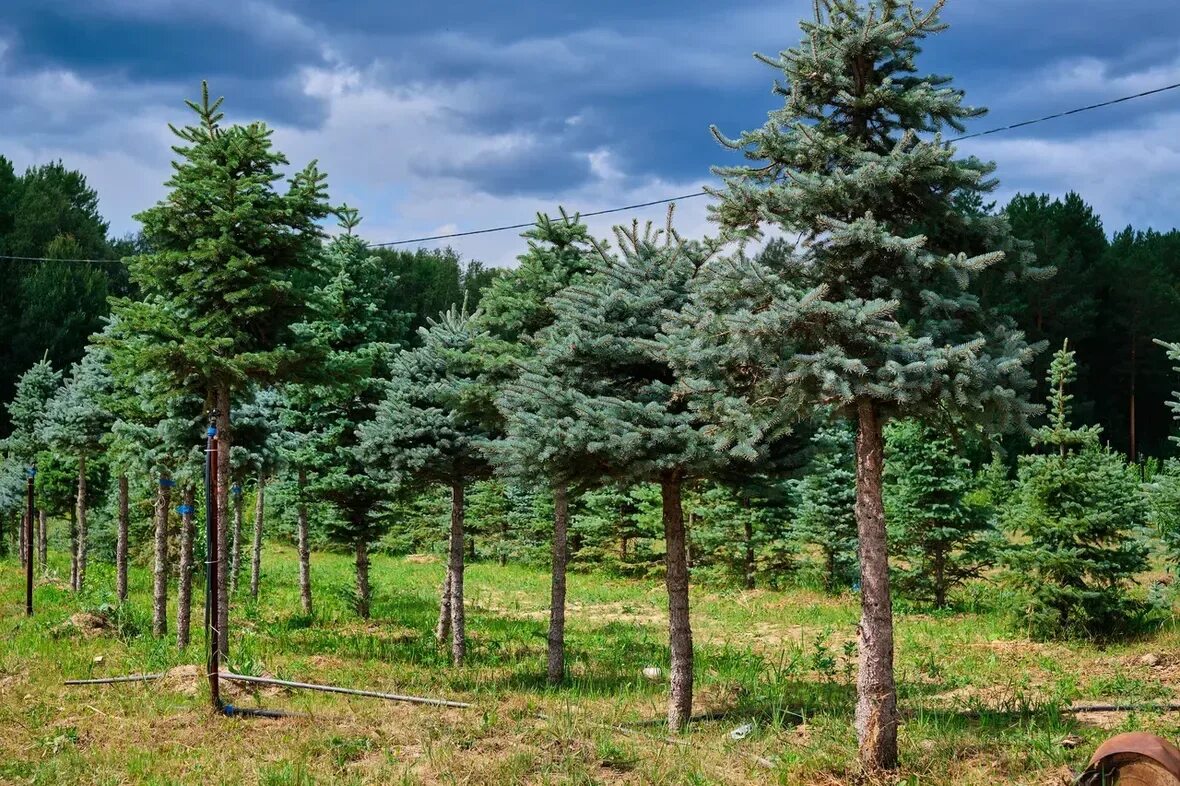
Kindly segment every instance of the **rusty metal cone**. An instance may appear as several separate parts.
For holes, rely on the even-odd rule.
[[[1082,786],[1180,786],[1180,750],[1164,739],[1144,732],[1132,732],[1115,736],[1102,744],[1091,758],[1089,766],[1077,782]]]

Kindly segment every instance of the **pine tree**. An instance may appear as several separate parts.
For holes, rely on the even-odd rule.
[[[726,184],[711,215],[732,238],[757,238],[767,224],[799,242],[769,260],[742,254],[706,269],[686,320],[696,338],[689,361],[702,381],[696,386],[721,425],[716,446],[738,457],[755,452],[761,440],[808,416],[817,405],[834,408],[857,424],[857,500],[862,612],[856,721],[862,767],[869,773],[896,767],[898,722],[893,665],[893,630],[882,488],[884,423],[894,416],[978,420],[995,429],[1019,427],[1031,409],[1021,401],[1031,383],[1025,368],[1034,353],[1009,321],[982,308],[972,283],[990,267],[1014,279],[1027,274],[1028,255],[1013,245],[1003,217],[961,209],[965,202],[994,188],[993,167],[973,158],[959,159],[937,132],[983,113],[962,104],[963,94],[949,86],[950,78],[919,75],[915,61],[923,40],[945,28],[938,18],[942,0],[923,13],[909,0],[872,0],[867,5],[839,0],[816,0],[814,18],[802,23],[802,44],[765,61],[785,79],[775,89],[786,101],[762,127],[730,140],[714,133],[727,148],[742,151],[751,164],[717,169]]]
[[[565,288],[576,284],[589,273],[589,235],[585,225],[562,210],[560,218],[556,220],[539,213],[535,226],[522,235],[528,240],[529,252],[519,257],[519,266],[509,275],[495,279],[482,299],[480,322],[494,339],[483,351],[488,363],[487,384],[502,387],[518,376],[520,363],[535,353],[538,333],[553,324],[555,314],[548,300]],[[567,485],[558,478],[541,476],[551,484],[554,499],[551,597],[547,660],[547,678],[550,684],[558,684],[565,679],[565,604],[566,570],[569,559],[569,494]],[[521,468],[509,459],[499,468],[510,475]]]
[[[48,448],[41,426],[48,403],[60,388],[62,373],[53,369],[46,357],[23,373],[18,380],[13,398],[6,407],[11,424],[11,431],[3,444],[9,459],[27,468],[36,467],[39,455]],[[31,551],[25,541],[28,530],[22,525],[17,536],[22,565]],[[44,477],[36,480],[39,494],[45,483]]]
[[[292,345],[289,327],[305,313],[307,268],[323,234],[317,222],[328,214],[324,178],[313,163],[291,176],[285,193],[275,187],[288,160],[272,147],[272,131],[262,124],[222,126],[221,98],[210,103],[207,86],[203,84],[201,102],[187,102],[198,118],[194,125],[172,129],[179,140],[167,199],[137,216],[152,252],[131,259],[130,273],[140,292],[140,300],[117,299],[113,308],[126,332],[141,336],[136,363],[141,370],[160,370],[174,390],[195,392],[219,413],[217,425],[221,442],[217,518],[221,585],[217,589],[221,649],[227,654],[229,637],[228,544],[227,534],[232,436],[231,401],[247,384],[271,382],[296,370],[299,353]]]
[[[352,231],[361,221],[356,211],[346,206],[337,211],[346,232],[329,244],[319,264],[324,281],[311,294],[315,318],[295,326],[296,335],[315,348],[318,361],[307,383],[286,386],[283,417],[291,434],[283,451],[300,476],[299,505],[307,504],[303,497],[330,503],[339,514],[329,528],[329,537],[354,549],[356,570],[356,610],[364,619],[370,615],[371,595],[368,573],[370,545],[380,538],[386,523],[375,510],[386,498],[382,484],[367,471],[360,449],[358,429],[371,420],[383,393],[383,379],[389,377],[393,355],[405,332],[408,315],[388,308],[388,298],[397,281],[386,274],[381,262]],[[301,531],[301,559],[306,559],[306,531]],[[310,610],[310,582],[308,578],[304,606]],[[306,528],[306,509],[300,513],[300,526]]]
[[[76,461],[77,471],[75,518],[77,530],[72,554],[71,588],[80,592],[85,584],[88,534],[87,462],[102,452],[104,437],[115,420],[109,406],[114,387],[109,368],[109,355],[105,349],[93,345],[88,347],[81,361],[73,366],[64,384],[47,404],[41,424],[42,438],[51,449]]]
[[[518,379],[507,386],[500,402],[507,415],[506,437],[500,452],[511,466],[529,468],[559,484],[595,485],[610,480],[625,483],[659,483],[662,498],[671,653],[671,687],[668,717],[672,729],[681,730],[692,714],[693,656],[688,604],[688,574],[682,493],[685,482],[713,465],[714,454],[706,448],[697,417],[690,410],[667,359],[667,349],[661,337],[665,313],[678,311],[687,299],[690,281],[715,250],[712,246],[682,241],[671,228],[671,213],[665,230],[617,228],[618,253],[597,245],[593,273],[582,283],[565,288],[550,301],[557,319],[543,332],[538,356]]]
[[[853,436],[847,427],[832,426],[818,431],[813,438],[814,454],[804,475],[794,486],[798,501],[793,531],[794,537],[805,546],[818,549],[822,558],[823,587],[826,593],[837,593],[853,586],[857,575],[857,523],[855,514],[856,484]]]
[[[1161,470],[1152,480],[1148,487],[1152,521],[1165,545],[1170,559],[1170,569],[1174,571],[1180,570],[1180,461],[1174,458],[1166,461]],[[1180,363],[1180,343],[1171,343],[1156,339],[1155,343],[1166,349],[1168,359],[1174,363]],[[1180,392],[1172,392],[1173,400],[1167,402],[1175,420],[1180,422]],[[1168,439],[1180,445],[1180,436],[1172,435]],[[1175,366],[1172,371],[1180,372],[1180,366]]]
[[[899,421],[886,428],[885,510],[890,524],[890,538],[900,546],[895,553],[901,558],[895,572],[898,588],[917,600],[930,602],[938,609],[947,607],[949,592],[964,581],[978,576],[992,561],[993,554],[988,537],[992,532],[987,510],[972,499],[974,480],[969,463],[949,437],[916,421]]]
[[[360,426],[361,447],[372,473],[389,479],[403,491],[435,484],[447,485],[452,492],[447,571],[441,594],[438,632],[440,641],[450,638],[453,664],[461,665],[467,655],[464,601],[465,493],[469,484],[491,474],[486,452],[498,419],[483,382],[484,367],[478,348],[487,337],[466,312],[453,308],[419,330],[419,346],[396,357],[387,389],[373,420]]]
[[[1117,454],[1099,444],[1099,427],[1073,427],[1070,421],[1070,395],[1066,390],[1075,377],[1074,353],[1065,345],[1056,353],[1050,368],[1049,422],[1034,433],[1034,444],[1043,446],[1047,452],[1021,457],[1013,503],[1006,513],[1006,524],[1019,538],[1006,556],[1013,582],[1029,595],[1026,617],[1032,634],[1042,637],[1073,637],[1108,638],[1125,631],[1142,611],[1142,606],[1127,595],[1128,584],[1147,567],[1147,548],[1139,536],[1148,514],[1136,469]]]

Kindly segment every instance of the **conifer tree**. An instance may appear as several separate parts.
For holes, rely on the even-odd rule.
[[[299,353],[291,343],[290,325],[303,317],[306,303],[305,272],[323,233],[316,222],[328,214],[324,178],[313,162],[290,177],[285,192],[275,187],[288,160],[272,147],[272,131],[261,122],[224,127],[220,99],[210,102],[207,86],[203,84],[201,102],[187,102],[197,117],[195,124],[172,129],[179,140],[167,199],[138,215],[146,242],[154,251],[131,259],[130,272],[142,298],[116,300],[113,307],[125,331],[146,338],[136,343],[138,368],[162,371],[174,389],[197,393],[217,412],[221,444],[218,494],[219,577],[227,577],[229,546],[227,534],[232,436],[231,401],[250,382],[267,383],[295,371]],[[229,627],[229,586],[223,579],[217,591],[221,648],[228,653]]]
[[[110,407],[110,399],[114,391],[107,350],[93,345],[88,347],[82,359],[72,367],[70,375],[48,403],[40,426],[45,443],[60,455],[67,456],[77,462],[77,477],[75,510],[76,538],[72,546],[71,588],[80,592],[84,586],[87,564],[88,522],[87,473],[88,460],[101,453],[104,438],[114,420]]]
[[[60,388],[62,373],[53,369],[46,357],[19,376],[13,398],[6,406],[11,424],[11,432],[4,442],[4,448],[10,459],[20,463],[24,467],[34,467],[38,461],[38,457],[48,446],[44,439],[42,425],[47,405]],[[22,565],[30,552],[24,539],[28,530],[22,525],[18,533],[18,544]]]
[[[387,275],[381,262],[352,231],[361,221],[356,211],[346,206],[337,211],[346,232],[328,245],[319,263],[323,280],[311,294],[314,318],[295,327],[295,334],[316,349],[318,360],[306,383],[286,386],[282,418],[294,432],[283,447],[289,461],[298,469],[302,487],[298,493],[332,504],[339,516],[328,529],[330,538],[353,547],[356,564],[356,610],[365,619],[370,615],[371,594],[368,573],[370,545],[380,537],[385,526],[376,509],[386,496],[382,484],[366,471],[360,450],[358,428],[372,419],[383,392],[383,380],[389,376],[393,354],[405,331],[409,316],[387,306],[397,280]],[[306,555],[306,531],[301,532],[301,555]],[[310,607],[310,589],[308,585],[305,606]],[[299,526],[306,528],[305,511]]]
[[[915,421],[899,421],[886,428],[886,464],[884,498],[891,538],[899,545],[895,552],[901,559],[895,570],[899,589],[918,600],[930,602],[937,608],[946,608],[949,591],[969,578],[977,577],[992,561],[991,544],[987,537],[992,531],[987,510],[972,500],[974,480],[967,458],[958,451],[950,438]]]
[[[494,437],[497,415],[483,383],[484,365],[478,351],[486,336],[467,313],[455,307],[419,330],[419,346],[396,357],[384,397],[373,419],[360,427],[361,447],[373,475],[389,479],[403,491],[436,484],[448,485],[452,494],[447,571],[441,595],[438,633],[440,640],[450,637],[453,664],[461,666],[466,656],[466,633],[464,604],[465,536],[465,493],[468,485],[491,474],[485,451]]]
[[[802,544],[819,549],[823,563],[822,571],[824,592],[837,593],[851,587],[857,577],[857,523],[855,515],[856,487],[853,435],[847,427],[831,426],[817,431],[812,440],[814,454],[803,477],[796,482],[795,489],[799,501],[792,534]]]
[[[862,767],[870,773],[897,766],[897,717],[893,663],[893,632],[882,487],[884,423],[895,416],[981,420],[993,428],[1020,427],[1030,408],[1021,401],[1031,383],[1024,368],[1034,354],[1008,321],[985,311],[971,287],[990,266],[1016,278],[1027,273],[1027,255],[1002,253],[1012,247],[1003,217],[959,209],[967,198],[993,189],[992,166],[973,158],[959,159],[938,132],[983,112],[963,105],[963,93],[949,86],[950,78],[920,75],[915,61],[923,40],[945,28],[938,17],[943,1],[922,12],[909,0],[872,0],[865,5],[841,0],[816,0],[814,18],[802,22],[803,42],[774,58],[758,56],[784,77],[775,89],[785,100],[764,126],[731,140],[714,131],[725,147],[742,152],[750,164],[716,169],[726,183],[711,214],[731,238],[757,238],[768,224],[798,242],[770,260],[740,255],[703,273],[695,305],[685,316],[696,339],[687,361],[695,365],[702,397],[721,424],[716,447],[739,456],[756,452],[758,443],[824,405],[856,422],[857,502],[862,612],[856,720]]]
[[[528,240],[528,251],[519,257],[519,265],[511,274],[495,279],[481,300],[480,322],[494,339],[484,351],[489,367],[486,372],[487,384],[503,387],[518,375],[520,362],[536,353],[537,334],[554,322],[555,315],[549,299],[565,288],[579,282],[589,271],[589,235],[585,225],[562,209],[558,220],[539,213],[535,226],[522,235]],[[558,684],[565,679],[565,603],[566,569],[569,559],[569,509],[568,488],[561,478],[545,478],[552,486],[554,503],[550,617],[547,650],[547,679],[550,684]],[[510,474],[522,468],[502,461],[500,470]]]
[[[1013,582],[1028,593],[1026,620],[1032,633],[1040,637],[1069,637],[1108,638],[1125,632],[1141,613],[1143,606],[1128,596],[1128,584],[1147,567],[1147,549],[1140,536],[1147,517],[1147,502],[1140,488],[1137,470],[1099,441],[1100,426],[1074,427],[1070,420],[1071,395],[1066,391],[1077,373],[1074,355],[1066,343],[1055,355],[1049,371],[1049,423],[1035,431],[1032,439],[1046,452],[1021,457],[1013,503],[1006,513],[1006,525],[1019,537],[1006,556]]]
[[[715,250],[711,245],[685,242],[672,231],[670,210],[667,229],[616,228],[617,254],[596,243],[593,272],[583,283],[566,287],[549,301],[557,317],[553,325],[542,332],[543,342],[536,358],[518,380],[508,385],[500,401],[508,417],[502,453],[510,464],[537,472],[559,483],[593,485],[608,481],[660,484],[666,555],[671,660],[668,720],[672,730],[682,729],[692,714],[693,656],[688,600],[688,574],[682,493],[685,481],[712,467],[714,455],[700,435],[700,425],[680,391],[660,334],[665,312],[676,312],[686,301],[691,280]]]

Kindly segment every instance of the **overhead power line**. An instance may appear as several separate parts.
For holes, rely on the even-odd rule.
[[[955,143],[1027,127],[1179,89],[1180,81],[1152,89],[1012,124],[1001,126],[948,139],[947,143]],[[526,222],[485,228],[368,244],[372,247],[387,247],[482,235],[527,228],[533,226],[534,222]],[[636,210],[652,206],[702,197],[708,194],[705,190],[687,194],[578,214],[581,218],[586,218]],[[0,259],[18,261],[32,261],[36,262],[55,261],[85,263],[112,262],[108,259],[61,259],[0,255]]]

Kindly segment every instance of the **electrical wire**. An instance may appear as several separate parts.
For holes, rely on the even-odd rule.
[[[1163,93],[1180,88],[1179,82],[1148,90],[1020,122],[962,135],[945,141],[950,144],[1019,129]],[[528,228],[534,225],[532,221],[521,223],[375,243],[370,243],[369,247],[390,247],[481,235]],[[577,214],[582,218],[586,218],[636,210],[648,207],[707,196],[709,192],[702,190],[693,193]],[[117,261],[106,259],[57,259],[0,255],[0,259],[15,261],[95,263]]]

